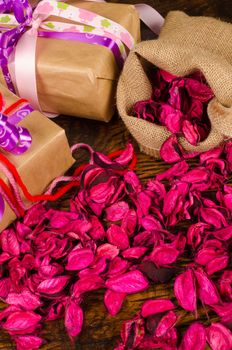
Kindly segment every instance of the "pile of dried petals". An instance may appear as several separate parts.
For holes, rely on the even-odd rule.
[[[165,126],[172,134],[185,137],[191,145],[196,145],[208,136],[210,129],[210,122],[207,113],[207,108],[208,102],[213,98],[213,92],[207,84],[203,76],[198,72],[186,77],[178,77],[160,69],[154,68],[150,73],[153,90],[151,98],[144,101],[138,101],[133,107],[132,114],[137,117],[148,121],[154,123]]]
[[[9,305],[0,314],[1,328],[7,331],[16,343],[18,350],[37,350],[43,343],[40,332],[43,322],[63,317],[66,329],[71,339],[81,332],[83,321],[82,301],[86,293],[98,289],[105,288],[104,303],[110,315],[114,316],[119,312],[127,294],[142,292],[154,283],[165,283],[173,278],[176,301],[161,299],[147,300],[142,307],[141,312],[132,320],[124,323],[121,334],[122,342],[116,346],[116,350],[149,349],[160,348],[166,350],[204,350],[207,341],[212,350],[232,350],[232,334],[229,328],[232,323],[232,274],[230,252],[232,240],[232,188],[225,183],[232,171],[232,141],[223,146],[199,155],[198,165],[192,169],[183,157],[178,162],[143,185],[133,170],[127,168],[133,158],[133,147],[129,144],[119,157],[113,160],[102,154],[93,151],[88,147],[92,158],[80,175],[80,187],[75,197],[70,200],[70,211],[49,209],[43,204],[37,204],[28,211],[22,221],[18,221],[15,226],[2,232],[0,258],[1,265],[0,298]],[[181,340],[177,335],[176,324],[181,316],[177,309],[183,309],[194,314],[197,319],[197,310],[200,304],[211,313],[217,314],[220,322],[210,324],[210,320],[203,323],[195,322],[189,327]],[[190,263],[177,265],[183,253]]]

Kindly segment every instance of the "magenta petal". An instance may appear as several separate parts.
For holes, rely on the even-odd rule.
[[[147,249],[146,247],[131,247],[133,248],[128,248],[128,249],[123,251],[122,256],[126,259],[138,259],[140,258],[146,253]]]
[[[161,108],[159,119],[162,124],[162,125],[166,126],[169,131],[174,134],[177,133],[179,133],[181,130],[181,126],[183,118],[183,113],[179,110],[178,110],[167,104],[163,104],[162,103]]]
[[[111,278],[106,281],[106,287],[116,292],[124,293],[129,294],[137,293],[143,291],[148,288],[149,284],[149,282],[139,270],[134,270],[127,273],[114,277]]]
[[[154,248],[149,258],[150,259],[157,265],[160,266],[171,264],[175,262],[177,260],[178,256],[180,253],[178,250],[171,246],[167,244],[165,245],[161,245]]]
[[[14,334],[22,334],[33,333],[39,324],[42,318],[41,316],[31,311],[20,311],[12,313],[7,319],[6,322],[2,325],[3,329],[7,330],[9,333]]]
[[[137,216],[135,210],[131,209],[131,211],[130,209],[124,217],[123,217],[121,225],[122,229],[126,232],[129,237],[133,235],[136,227],[137,221]]]
[[[47,279],[41,282],[38,286],[37,291],[43,294],[51,295],[54,294],[61,292],[64,289],[68,282],[70,278],[69,276],[59,276],[49,279]]]
[[[150,316],[168,311],[175,309],[177,307],[168,299],[156,299],[152,300],[148,300],[144,302],[141,309],[141,313],[142,317],[146,318]]]
[[[41,306],[41,302],[39,296],[36,295],[31,292],[27,289],[24,289],[21,293],[17,293],[11,292],[9,293],[6,299],[6,302],[10,305],[14,305],[22,307],[25,310],[34,310],[40,306]]]
[[[170,329],[174,327],[177,321],[177,317],[175,313],[173,311],[169,311],[166,315],[163,316],[158,325],[155,332],[156,337],[163,337]]]
[[[129,246],[129,241],[128,237],[126,233],[120,226],[113,224],[108,228],[108,229],[106,233],[107,238],[109,243],[114,245],[118,247],[119,249],[124,250],[128,248]]]
[[[179,144],[175,135],[172,135],[164,142],[160,150],[160,155],[162,159],[168,163],[173,163],[182,160],[183,149],[182,148]]]
[[[13,229],[6,229],[8,230],[4,230],[1,234],[1,246],[3,251],[8,253],[14,256],[18,256],[20,253],[20,248],[19,243]]]
[[[219,323],[212,323],[210,327],[207,328],[207,341],[209,344],[212,350],[228,350],[232,349],[232,334],[230,330],[221,324]]]
[[[105,231],[102,224],[96,216],[92,216],[91,219],[92,228],[89,233],[91,237],[95,240],[103,240],[105,237]]]
[[[189,167],[189,166],[185,160],[171,166],[170,168],[157,175],[156,178],[159,181],[166,180],[170,180],[174,178],[175,177],[180,176],[184,174],[188,171]]]
[[[188,142],[192,145],[196,146],[200,141],[200,135],[198,131],[197,126],[198,125],[194,124],[188,120],[184,120],[182,126],[182,131],[184,136]]]
[[[232,301],[232,271],[230,270],[225,270],[222,275],[219,281],[220,291],[221,294],[227,298]]]
[[[73,293],[74,296],[78,296],[80,294],[90,291],[96,290],[104,287],[104,281],[97,275],[92,275],[91,277],[87,276],[80,279],[74,284]]]
[[[220,298],[217,290],[215,285],[214,284],[203,270],[204,269],[199,268],[194,271],[194,272],[197,282],[197,288],[198,296],[202,303],[208,305],[218,304],[220,302]]]
[[[0,298],[5,300],[7,297],[10,291],[11,287],[11,282],[10,278],[6,277],[8,278],[4,278],[0,279]]]
[[[65,327],[69,336],[72,338],[73,337],[75,337],[81,332],[83,324],[83,312],[81,308],[76,302],[71,300],[67,305],[66,307],[65,314]]]
[[[223,256],[216,257],[211,261],[207,264],[206,269],[205,268],[207,274],[211,275],[218,271],[222,270],[226,268],[229,262],[229,256],[227,255],[221,255]]]
[[[112,221],[115,222],[123,219],[123,218],[127,213],[129,209],[129,205],[125,202],[124,201],[120,201],[120,202],[115,203],[106,209],[106,218],[108,221]]]
[[[104,301],[106,308],[111,316],[115,316],[120,311],[124,300],[126,296],[126,294],[125,293],[115,292],[109,289],[107,289],[104,296]]]
[[[141,224],[145,230],[151,231],[154,230],[158,230],[162,229],[162,226],[159,220],[158,220],[154,217],[151,215],[147,215],[141,219]]]
[[[178,350],[205,350],[206,344],[206,333],[205,329],[203,325],[197,322],[195,322],[190,325],[187,329],[182,339],[181,344]]]
[[[119,253],[119,249],[114,245],[106,243],[101,245],[97,248],[97,255],[99,258],[102,257],[106,257],[110,259],[112,259],[116,257]]]
[[[37,336],[33,335],[27,335],[23,336],[16,336],[15,335],[14,340],[16,343],[17,350],[37,350],[41,347],[43,343],[43,339]]]
[[[188,311],[194,312],[196,309],[196,290],[195,286],[194,277],[192,270],[188,269],[188,270],[178,276],[175,281],[174,286],[174,292],[180,306],[184,309]]]
[[[79,270],[83,269],[87,267],[92,263],[94,259],[94,255],[91,249],[87,248],[83,248],[81,249],[77,249],[70,252],[68,256],[68,262],[66,266],[66,270],[70,270],[71,271],[75,270]]]
[[[142,340],[144,336],[145,331],[144,330],[144,323],[142,319],[138,317],[135,317],[134,319],[124,322],[122,326],[121,332],[121,336],[123,343],[126,347],[128,350],[131,349],[136,349]]]
[[[201,208],[200,210],[200,214],[202,218],[206,223],[211,224],[214,228],[219,229],[223,227],[228,225],[224,216],[220,211],[214,208]]]

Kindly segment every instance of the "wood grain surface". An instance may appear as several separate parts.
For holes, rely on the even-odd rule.
[[[103,291],[93,292],[86,296],[83,307],[85,311],[85,325],[82,333],[77,339],[74,345],[71,343],[65,332],[62,320],[47,323],[43,335],[47,342],[41,349],[46,350],[113,350],[114,346],[119,338],[120,328],[122,321],[131,318],[139,309],[145,299],[155,297],[165,297],[172,298],[172,283],[164,285],[156,285],[151,287],[148,291],[134,295],[128,296],[119,315],[113,318],[109,316],[105,310],[103,303]],[[70,144],[70,145],[81,142],[89,143],[96,150],[107,153],[117,149],[123,148],[131,137],[116,113],[110,123],[106,124],[105,123],[63,116],[58,117],[55,122],[65,128]],[[171,10],[181,10],[190,15],[196,15],[213,16],[228,21],[232,21],[232,0],[145,0],[146,3],[152,6],[156,9],[164,16]],[[140,153],[134,141],[134,144],[138,152],[138,157],[137,172],[143,181],[147,180],[166,167],[162,161],[158,161]],[[5,332],[0,331],[0,349],[5,350],[11,350],[15,348],[9,337]],[[191,319],[189,314],[182,312],[182,316],[178,329],[183,330]],[[152,36],[146,28],[142,25],[142,30],[143,38],[151,38]],[[86,160],[86,154],[78,154],[77,163],[81,163]],[[66,196],[61,202],[57,203],[57,207],[66,207],[68,200]],[[202,314],[202,320],[206,319],[205,312],[199,313]],[[133,4],[137,1],[131,0],[126,1]],[[2,303],[1,307],[5,307]]]

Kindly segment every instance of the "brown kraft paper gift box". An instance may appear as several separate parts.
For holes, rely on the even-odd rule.
[[[111,118],[115,109],[115,98],[116,84],[119,74],[119,70],[113,54],[109,49],[102,46],[88,44],[75,41],[70,41],[46,38],[38,38],[36,52],[36,68],[37,86],[39,101],[43,111],[69,115],[104,121],[108,122]],[[140,39],[140,23],[137,11],[133,5],[108,3],[103,3],[68,1],[69,4],[89,10],[112,20],[120,24],[128,30],[134,38],[137,43]],[[54,17],[49,17],[47,20],[61,21],[61,19]],[[3,77],[1,74],[1,80],[3,81]]]
[[[32,138],[32,143],[29,149],[22,155],[14,155],[0,150],[11,162],[15,166],[19,173],[29,192],[33,195],[42,193],[53,179],[65,173],[66,170],[74,163],[66,137],[65,131],[43,115],[39,111],[34,111],[18,124],[28,129]],[[0,226],[0,231],[7,227],[16,217],[14,213],[5,201],[5,211]],[[18,97],[13,94],[8,90],[4,86],[0,85],[0,93],[3,95],[6,102],[6,108],[17,101]],[[5,181],[6,179],[3,174],[1,176]]]

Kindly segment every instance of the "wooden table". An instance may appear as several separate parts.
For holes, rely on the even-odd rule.
[[[139,294],[128,296],[119,315],[113,318],[109,316],[105,310],[103,303],[103,291],[97,291],[86,296],[83,307],[85,311],[85,325],[83,331],[74,344],[72,344],[65,332],[62,320],[50,322],[46,324],[44,334],[47,344],[43,346],[43,350],[67,350],[71,349],[82,350],[113,350],[115,344],[119,336],[122,321],[131,318],[139,309],[145,299],[153,297],[163,297],[172,298],[172,283],[164,285],[159,285],[153,286],[147,291]],[[116,114],[109,124],[94,121],[61,116],[55,120],[58,124],[65,128],[70,144],[74,144],[80,142],[88,143],[98,151],[107,153],[117,149],[123,148],[127,142],[131,137]],[[181,10],[190,15],[199,15],[219,17],[219,18],[230,21],[232,20],[232,0],[146,0],[145,2],[155,8],[164,16],[171,10]],[[158,161],[138,152],[138,159],[137,172],[142,180],[146,180],[166,167],[162,161]],[[0,349],[5,350],[16,349],[5,332],[1,331],[0,336]],[[178,329],[184,329],[190,319],[188,314],[184,314]],[[151,37],[147,29],[142,27],[143,38]],[[85,158],[81,153],[78,163],[84,162]],[[66,207],[67,201],[63,200],[61,205]],[[127,0],[127,2],[134,4],[136,0]]]

